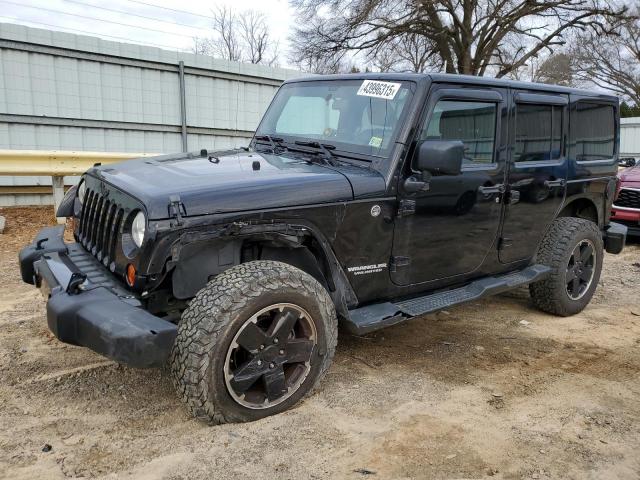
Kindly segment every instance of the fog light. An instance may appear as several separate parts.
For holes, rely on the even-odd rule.
[[[135,284],[136,276],[136,271],[135,267],[131,264],[128,264],[126,270],[126,279],[127,283],[131,288]]]

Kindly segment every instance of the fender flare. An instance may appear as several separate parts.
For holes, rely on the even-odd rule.
[[[561,217],[563,212],[580,202],[588,202],[595,210],[597,218],[597,223],[599,227],[602,227],[604,223],[604,214],[603,210],[594,199],[590,196],[586,194],[577,194],[579,195],[574,195],[565,199],[556,216],[556,218]]]
[[[344,318],[348,318],[348,309],[357,305],[357,297],[349,281],[328,240],[315,226],[303,221],[297,220],[293,222],[234,222],[212,230],[184,232],[171,246],[172,259],[168,268],[173,269],[174,281],[174,295],[178,298],[188,298],[206,283],[209,277],[217,274],[241,262],[240,250],[246,241],[268,242],[288,249],[307,248],[321,264],[319,269],[325,277],[327,290],[333,301],[338,315]],[[180,285],[188,288],[175,290]],[[216,256],[211,255],[216,251]]]

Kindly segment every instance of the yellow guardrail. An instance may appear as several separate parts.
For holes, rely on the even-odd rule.
[[[54,206],[56,210],[64,195],[64,187],[63,176],[80,175],[97,163],[104,164],[115,163],[135,158],[156,156],[161,154],[152,153],[98,152],[72,151],[11,150],[0,150],[0,175],[11,176],[52,176],[52,191],[54,198]],[[13,186],[9,187],[0,187],[0,194],[15,194],[19,192],[30,193],[36,193],[34,189],[38,189],[38,193],[46,193],[40,190],[48,187],[34,187]]]
[[[53,194],[55,212],[64,196],[64,177],[82,174],[97,163],[104,164],[110,164],[141,157],[157,156],[159,154],[152,154],[112,152],[57,151],[23,150],[0,150],[0,175],[9,176],[50,176],[52,180],[52,188],[47,191]],[[0,194],[16,193],[12,191],[21,187],[13,187],[13,189],[4,188],[0,190]],[[64,223],[64,219],[58,218],[58,223]]]
[[[159,154],[126,153],[66,151],[11,150],[0,150],[0,175],[27,176],[50,176],[54,177],[63,176],[80,175],[97,163],[106,164],[114,163],[134,158],[154,156]]]

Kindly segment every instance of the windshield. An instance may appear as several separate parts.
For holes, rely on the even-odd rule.
[[[395,139],[409,99],[412,95],[410,82],[396,81],[360,80],[334,80],[292,83],[281,87],[259,126],[256,136],[265,135],[281,138],[290,143],[297,141],[314,141],[334,146],[338,151],[377,156],[386,156]]]

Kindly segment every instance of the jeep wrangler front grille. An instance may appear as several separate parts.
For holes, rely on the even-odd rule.
[[[614,203],[614,207],[631,208],[640,210],[640,190],[636,189],[622,188],[619,193],[617,198]]]
[[[78,240],[88,251],[106,266],[110,268],[110,263],[115,261],[118,236],[123,222],[124,210],[120,206],[104,197],[94,190],[87,190],[85,204],[81,214],[78,231]]]

